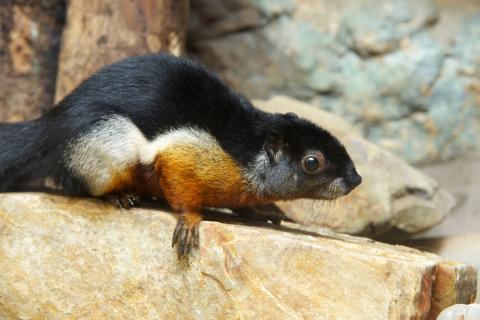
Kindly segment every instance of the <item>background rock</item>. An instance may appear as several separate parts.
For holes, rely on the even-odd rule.
[[[360,133],[344,120],[333,114],[317,109],[312,106],[287,97],[278,96],[266,101],[255,100],[256,105],[265,111],[286,113],[293,110],[300,116],[310,119],[330,131],[340,139],[345,145],[363,179],[362,184],[347,196],[338,199],[333,202],[329,201],[298,200],[278,203],[279,207],[291,218],[300,223],[313,226],[327,226],[337,231],[356,234],[360,233],[372,236],[377,236],[394,228],[407,233],[415,233],[426,229],[440,222],[453,208],[455,201],[451,194],[439,188],[436,181],[409,165],[393,154],[363,139]]]
[[[438,17],[437,8],[432,0],[424,1],[407,0],[399,2],[389,1],[363,1],[354,5],[345,12],[342,18],[338,35],[342,42],[361,56],[366,57],[373,55],[384,54],[397,49],[400,45],[401,40],[412,35],[426,26],[436,21]]]
[[[327,1],[288,0],[278,1],[231,0],[226,3],[206,0],[192,0],[189,40],[190,53],[208,66],[217,70],[227,82],[250,97],[263,98],[283,94],[313,102],[320,107],[332,111],[357,124],[367,138],[387,148],[411,162],[420,163],[449,159],[477,147],[479,136],[479,112],[475,106],[480,100],[478,27],[480,14],[479,2],[440,0],[402,1],[356,0]]]
[[[278,227],[269,224],[244,225],[232,219],[230,223],[203,222],[201,226],[201,247],[191,260],[189,267],[178,262],[169,242],[175,223],[174,215],[157,210],[135,209],[129,211],[117,210],[102,201],[37,194],[0,194],[0,316],[4,319],[33,318],[82,319],[171,318],[191,319],[238,318],[279,319],[287,318],[378,320],[393,319],[434,319],[440,310],[455,303],[470,303],[474,297],[476,271],[467,265],[444,261],[437,256],[404,247],[377,243],[367,239],[331,234],[322,235],[297,229],[294,225]]]
[[[44,111],[51,107],[53,100],[53,95],[57,65],[57,58],[63,21],[63,0],[25,1],[1,0],[0,6],[0,121],[20,121],[37,117]]]

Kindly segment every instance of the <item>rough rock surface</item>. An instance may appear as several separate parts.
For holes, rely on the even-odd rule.
[[[283,94],[313,102],[322,108],[330,110],[359,125],[367,138],[387,148],[411,162],[419,163],[451,158],[475,147],[480,136],[477,105],[480,98],[480,47],[479,42],[480,6],[479,2],[451,0],[434,1],[430,0],[364,0],[315,1],[295,0],[270,1],[242,0],[222,1],[192,0],[189,40],[190,53],[219,72],[226,81],[250,97],[264,98],[277,94]]]
[[[448,260],[452,260],[468,264],[474,267],[478,270],[480,270],[480,235],[477,228],[477,233],[470,233],[464,232],[463,234],[455,236],[442,237],[427,239],[417,239],[404,242],[407,246],[417,248],[434,253],[443,257]],[[477,289],[477,300],[474,302],[480,302],[480,286]]]
[[[201,226],[201,248],[190,261],[190,267],[179,263],[169,243],[175,223],[175,215],[158,210],[136,209],[129,211],[116,209],[100,201],[41,194],[0,194],[0,318],[5,319],[217,319],[351,319],[360,320],[435,319],[439,311],[456,303],[470,303],[475,295],[476,271],[467,265],[444,261],[440,257],[404,247],[386,245],[366,239],[332,234],[324,235],[299,230],[295,226],[247,225],[236,222],[203,222]]]
[[[53,95],[55,84],[56,65],[63,22],[63,0],[25,1],[1,0],[0,5],[0,121],[21,121],[35,118],[53,105]]]
[[[362,57],[368,57],[373,55],[384,54],[399,48],[402,39],[412,35],[420,30],[424,27],[436,21],[438,17],[438,11],[432,0],[424,1],[407,0],[402,2],[386,1],[381,2],[377,1],[367,1],[349,8],[343,16],[338,34],[340,40]]]
[[[338,199],[334,202],[326,202],[307,200],[301,200],[279,203],[280,208],[292,219],[306,225],[328,226],[338,231],[357,234],[377,235],[386,232],[393,227],[409,233],[414,233],[428,228],[440,222],[452,209],[455,203],[454,198],[447,192],[439,188],[435,181],[388,151],[363,139],[360,133],[344,120],[333,114],[318,109],[305,103],[286,97],[278,96],[266,101],[254,101],[257,106],[267,111],[284,113],[293,111],[329,130],[344,143],[363,179],[362,184],[349,195]]]

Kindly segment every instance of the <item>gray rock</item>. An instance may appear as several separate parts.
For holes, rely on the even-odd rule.
[[[385,1],[371,0],[361,2],[353,7],[344,14],[338,35],[339,39],[349,47],[363,57],[387,53],[398,48],[402,39],[407,36],[411,35],[426,25],[435,21],[438,17],[437,9],[432,0],[413,1]]]
[[[435,136],[434,142],[438,151],[437,158],[444,159],[448,159],[457,156],[466,150],[476,147],[478,139],[475,120],[475,102],[474,98],[467,90],[469,83],[467,79],[459,77],[457,72],[445,72],[438,80],[432,89],[432,94],[429,101],[429,109],[427,114],[433,125],[432,129]]]
[[[389,122],[376,126],[371,126],[367,132],[367,138],[392,151],[397,154],[400,154],[410,162],[416,163],[433,158],[437,155],[437,150],[432,142],[432,139],[427,136],[425,127],[430,120],[422,113],[413,114],[411,118],[407,118],[396,121]]]
[[[477,40],[480,39],[480,13],[477,13],[466,19],[462,26],[460,31],[455,38],[455,45],[452,51],[454,56],[461,62],[460,67],[462,74],[472,76],[480,74],[480,42]]]
[[[191,0],[191,16],[189,22],[189,27],[190,39],[195,42],[201,39],[210,38],[261,27],[266,25],[270,21],[276,17],[291,13],[295,7],[293,0],[282,0],[270,1],[262,0],[258,1],[242,0],[230,0],[226,1],[206,0]]]
[[[402,50],[387,54],[381,57],[364,60],[354,54],[347,54],[341,61],[342,89],[342,101],[332,110],[343,115],[349,115],[356,122],[360,121],[369,126],[381,122],[401,119],[413,112],[420,110],[426,110],[430,92],[430,88],[440,72],[444,54],[441,48],[427,35],[423,33],[413,37],[407,46]]]

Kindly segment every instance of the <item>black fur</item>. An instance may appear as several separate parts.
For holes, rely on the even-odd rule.
[[[120,114],[129,117],[149,139],[165,130],[182,126],[194,126],[210,132],[227,152],[243,167],[248,166],[263,148],[268,136],[289,144],[292,154],[300,156],[304,150],[310,148],[321,149],[332,164],[331,169],[341,176],[356,173],[345,149],[331,134],[315,125],[291,114],[283,115],[266,113],[254,108],[249,101],[225,85],[216,75],[187,59],[178,58],[165,54],[151,54],[127,59],[104,68],[84,82],[53,109],[38,120],[14,124],[0,124],[0,140],[2,144],[0,155],[0,189],[7,190],[10,186],[23,180],[50,176],[69,193],[82,193],[86,191],[82,183],[67,170],[64,164],[64,151],[68,142],[94,127],[101,117],[111,114]]]

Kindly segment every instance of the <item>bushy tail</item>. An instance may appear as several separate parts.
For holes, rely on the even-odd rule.
[[[17,123],[0,123],[0,191],[7,191],[13,186],[25,179],[30,175],[34,174],[36,164],[40,163],[44,153],[43,150],[44,146],[43,139],[44,125],[40,119],[33,121],[28,121]]]

